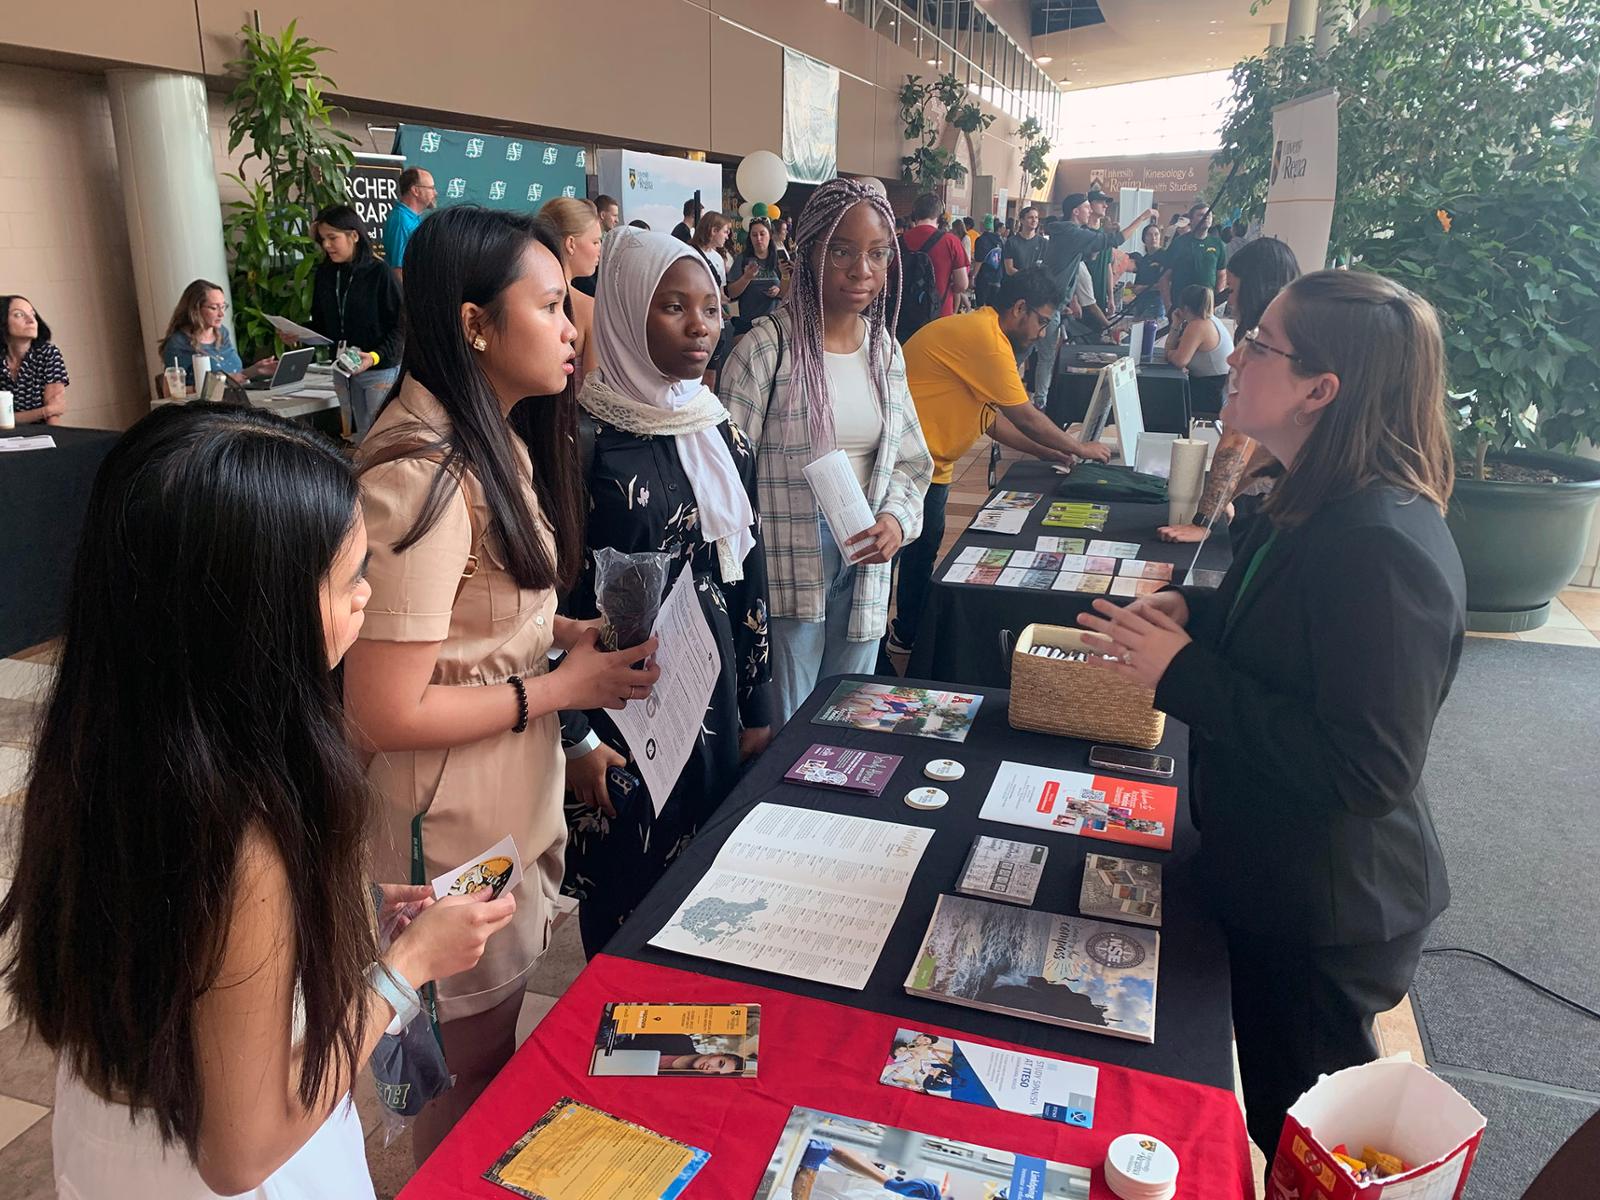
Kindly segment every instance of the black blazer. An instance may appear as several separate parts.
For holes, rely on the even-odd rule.
[[[379,356],[379,369],[386,370],[399,366],[402,344],[401,295],[391,269],[381,260],[370,258],[355,264],[335,264],[325,259],[315,269],[309,327],[337,343],[343,341]]]
[[[1445,864],[1420,780],[1432,727],[1456,671],[1464,637],[1465,583],[1459,555],[1442,517],[1430,503],[1385,486],[1373,486],[1327,506],[1299,528],[1280,532],[1229,622],[1247,564],[1273,531],[1269,519],[1255,520],[1222,585],[1214,592],[1185,588],[1193,642],[1176,656],[1157,687],[1156,706],[1190,725],[1193,811],[1202,831],[1202,869],[1221,920],[1232,929],[1318,947],[1386,941],[1424,928],[1450,901]]]

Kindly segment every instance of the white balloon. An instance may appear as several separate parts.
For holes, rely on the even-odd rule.
[[[753,218],[753,202],[749,201],[744,201],[738,208],[738,214],[747,226]]]
[[[876,177],[867,176],[865,177],[854,177],[854,181],[864,185],[877,192],[886,199],[888,199],[888,195],[886,187],[882,180]]]
[[[740,194],[745,200],[755,203],[779,203],[788,185],[788,171],[783,159],[770,151],[760,150],[747,155],[741,162],[736,172],[736,185]]]

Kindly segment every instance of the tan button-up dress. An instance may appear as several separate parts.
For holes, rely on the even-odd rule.
[[[513,834],[526,870],[513,923],[492,937],[477,968],[438,983],[439,1017],[446,1021],[486,1011],[523,987],[526,975],[545,947],[562,877],[566,830],[561,806],[565,772],[556,713],[532,717],[525,733],[503,732],[471,744],[440,750],[379,752],[368,766],[368,778],[381,799],[372,841],[372,869],[377,880],[427,882]],[[547,671],[556,611],[555,592],[521,588],[506,569],[504,551],[492,533],[485,494],[471,473],[464,476],[428,535],[399,555],[392,551],[419,515],[438,466],[431,458],[405,457],[373,467],[362,475],[362,497],[371,555],[368,578],[373,588],[360,637],[377,641],[441,643],[430,683],[463,687],[502,685],[512,673],[530,679]],[[366,435],[357,462],[368,463],[386,446],[423,444],[450,429],[449,418],[431,393],[410,380]],[[516,446],[526,502],[549,546],[553,533],[536,505],[530,460],[519,441]]]

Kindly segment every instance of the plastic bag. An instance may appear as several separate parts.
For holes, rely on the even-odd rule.
[[[437,1026],[433,986],[430,982],[422,990],[424,1009],[397,1033],[384,1032],[368,1061],[380,1105],[385,1147],[399,1137],[429,1101],[454,1086],[454,1078],[447,1067]],[[398,931],[422,908],[421,903],[402,905],[379,921],[379,951],[386,951]],[[374,904],[380,915],[384,909],[381,890],[373,886]]]
[[[595,557],[595,590],[597,606],[604,621],[601,633],[602,644],[609,650],[629,649],[648,640],[660,610],[672,559],[669,554],[658,552],[623,553],[607,547],[597,551]]]

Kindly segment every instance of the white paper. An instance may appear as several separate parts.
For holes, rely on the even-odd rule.
[[[875,520],[855,472],[843,450],[836,449],[805,466],[803,470],[825,519],[845,558],[850,561],[867,551],[860,547],[851,548],[847,545],[852,538],[875,524]]]
[[[1133,468],[1139,472],[1169,479],[1172,444],[1180,439],[1178,434],[1157,433],[1146,431],[1139,436]]]
[[[966,547],[957,557],[955,563],[961,565],[977,565],[981,560],[983,555],[987,552],[987,548],[979,546]]]
[[[1087,554],[1091,556],[1106,556],[1118,558],[1139,558],[1141,550],[1140,544],[1095,539],[1088,543]]]
[[[651,633],[661,641],[654,660],[661,673],[648,699],[632,700],[611,715],[633,755],[658,816],[676,784],[687,759],[701,733],[704,715],[720,670],[719,651],[696,594],[693,572],[685,567],[663,603]]]
[[[11,437],[0,439],[0,452],[10,452],[36,450],[55,448],[56,444],[52,436],[48,435],[31,435],[33,436]]]
[[[264,313],[265,318],[279,333],[293,338],[303,346],[324,346],[333,344],[330,339],[308,328],[283,317]]]
[[[1083,553],[1086,547],[1084,539],[1078,538],[1051,536],[1038,536],[1036,540],[1036,551],[1045,552],[1070,553]]]
[[[933,832],[926,828],[761,802],[751,810],[719,851],[712,866],[649,944],[704,958],[857,989],[866,985],[900,910],[913,875]]]
[[[1016,535],[1021,532],[1029,514],[1027,510],[1013,509],[983,509],[975,516],[969,528],[973,531]]]
[[[492,847],[468,860],[460,866],[433,879],[432,886],[436,900],[452,894],[465,895],[487,889],[492,890],[494,899],[516,887],[523,877],[523,865],[512,835],[508,835]]]

